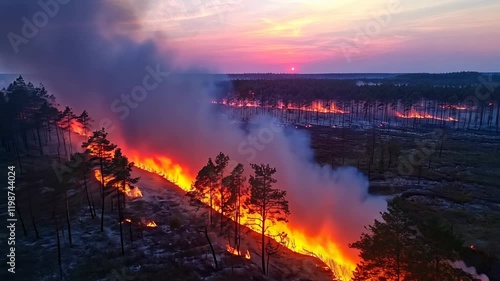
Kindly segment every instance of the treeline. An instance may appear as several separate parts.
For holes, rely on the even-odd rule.
[[[358,84],[359,80],[312,79],[285,79],[267,80],[263,79],[243,80],[232,80],[233,89],[224,88],[224,95],[218,98],[242,100],[246,99],[259,101],[262,105],[271,106],[276,105],[277,101],[299,105],[310,103],[315,100],[356,101],[369,101],[392,102],[400,101],[410,103],[415,103],[423,99],[437,101],[452,104],[463,103],[468,97],[476,95],[476,91],[483,81],[476,76],[476,83],[465,86],[448,85],[438,86],[430,83],[410,84],[408,80],[417,80],[413,75],[408,78],[403,78],[396,80],[388,80],[382,79],[373,84]],[[490,91],[489,101],[500,101],[500,89],[485,84],[480,90],[483,95]],[[487,81],[489,79],[482,77]]]
[[[352,248],[359,249],[361,261],[357,265],[352,281],[382,280],[391,281],[410,281],[433,280],[437,281],[456,280],[479,280],[459,268],[453,267],[452,263],[460,260],[463,253],[466,249],[463,241],[455,236],[451,228],[441,224],[436,220],[429,221],[418,224],[406,216],[400,204],[399,198],[390,203],[386,212],[381,213],[382,221],[375,220],[374,224],[366,227],[366,232],[362,234],[359,240],[349,245]]]
[[[71,137],[75,134],[72,130],[72,126],[78,126],[85,134],[89,129],[89,123],[91,120],[86,111],[76,115],[69,106],[63,110],[59,110],[55,97],[47,92],[43,85],[35,87],[31,82],[26,83],[21,75],[18,78],[7,87],[0,91],[0,140],[1,146],[5,152],[14,154],[18,163],[21,174],[23,170],[22,155],[27,155],[36,154],[43,155],[51,152],[50,144],[57,140],[56,150],[57,158],[60,159],[65,158],[67,161],[72,152]]]
[[[206,218],[203,232],[207,233],[207,228],[216,226],[217,220],[220,227],[220,234],[228,236],[228,243],[240,253],[241,232],[242,218],[245,218],[244,224],[259,232],[260,236],[262,270],[264,274],[268,273],[270,257],[278,253],[280,244],[285,243],[286,233],[278,233],[271,238],[267,236],[276,222],[287,222],[287,218],[290,213],[285,190],[273,188],[273,185],[278,181],[273,177],[277,170],[267,164],[250,164],[253,171],[247,182],[244,172],[244,166],[240,163],[236,164],[229,172],[229,157],[221,152],[216,157],[214,161],[210,157],[207,163],[198,173],[192,187],[192,191],[187,193],[193,203],[208,210],[202,216]],[[217,258],[213,248],[211,246],[214,262],[217,268]],[[211,245],[207,234],[206,237]]]
[[[139,179],[131,176],[133,165],[117,146],[109,141],[104,129],[94,131],[88,137],[92,120],[85,110],[80,114],[74,114],[70,106],[59,111],[55,97],[47,92],[43,85],[36,87],[31,83],[26,83],[20,75],[14,82],[0,91],[0,137],[2,152],[10,163],[16,162],[21,176],[25,170],[36,174],[36,169],[32,167],[23,168],[23,163],[32,162],[36,155],[45,162],[48,158],[47,164],[37,169],[50,173],[43,175],[56,191],[51,202],[53,210],[50,218],[53,222],[57,239],[59,268],[62,279],[62,270],[60,233],[66,228],[69,245],[73,245],[71,206],[68,196],[69,189],[76,187],[82,191],[91,219],[97,218],[96,206],[99,202],[93,195],[90,184],[96,170],[101,177],[97,179],[100,184],[99,192],[100,202],[100,230],[104,232],[105,203],[108,199],[111,203],[111,209],[117,208],[118,212],[117,220],[120,232],[121,251],[124,255],[124,242],[122,225],[124,221],[123,210],[126,205],[126,194],[130,192]],[[33,183],[28,183],[28,187],[15,191],[17,198],[27,193],[29,214],[36,238],[41,238],[37,221],[43,215],[32,207],[38,199],[32,199],[33,195],[39,194],[39,190],[33,189]],[[81,144],[82,152],[72,151],[76,133],[87,139]],[[16,209],[24,234],[27,235],[26,225],[20,210],[19,199],[16,203]],[[130,240],[134,239],[130,225]],[[39,177],[31,180],[39,181]],[[115,220],[111,225],[115,226]]]

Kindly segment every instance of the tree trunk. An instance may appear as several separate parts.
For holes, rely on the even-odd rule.
[[[59,271],[60,275],[60,279],[64,278],[63,277],[62,267],[61,254],[61,248],[60,243],[59,230],[58,223],[57,218],[55,223],[56,225],[56,237],[57,243],[58,261]]]
[[[101,207],[101,232],[103,232],[104,218],[104,207],[105,203],[104,188],[105,183],[104,183],[103,164],[103,159],[99,157],[101,176],[101,200],[102,198]]]
[[[58,126],[56,121],[55,124],[54,123],[57,139],[57,156],[59,160],[60,158],[60,140]]]
[[[70,247],[72,246],[72,242],[71,227],[70,221],[69,208],[67,195],[67,191],[65,189],[64,191],[66,211],[66,219],[68,227],[68,235],[69,239]]]
[[[13,147],[16,154],[20,169],[20,173],[23,174],[22,164],[20,155],[18,147],[17,141],[13,141]]]
[[[70,154],[72,154],[72,150],[71,133],[71,119],[69,115],[68,116],[68,130],[69,146],[69,150]]]
[[[24,221],[23,221],[21,213],[18,207],[18,204],[16,204],[15,207],[16,210],[20,220],[22,227],[24,235],[25,236],[27,236],[27,232],[25,226]]]
[[[28,198],[29,202],[29,210],[32,222],[32,224],[34,228],[36,234],[36,238],[39,239],[39,233],[35,222],[35,218],[34,218],[32,210],[31,196],[31,192],[32,191],[28,190],[29,194]]]
[[[262,264],[263,274],[266,274],[266,270],[265,255],[265,220],[263,215],[262,219],[262,223],[261,238],[261,244],[262,242],[261,249],[261,260]]]
[[[41,139],[40,132],[38,124],[36,128],[36,129],[38,141],[40,153],[40,155],[43,155],[43,151]]]
[[[88,202],[89,210],[91,214],[92,219],[94,219],[94,215],[93,208],[92,209],[93,201],[92,204],[89,195],[87,183],[86,178],[85,170],[84,169],[82,173],[83,175],[84,186],[87,202]],[[84,163],[83,165],[85,165]]]
[[[121,252],[122,255],[124,255],[124,243],[123,238],[122,221],[123,221],[122,214],[121,206],[120,201],[120,192],[118,187],[117,189],[118,207],[118,215],[120,234]],[[125,183],[123,183],[121,188],[125,188]]]
[[[210,239],[208,235],[208,231],[206,225],[204,228],[204,233],[205,237],[207,240],[209,244],[214,261],[215,266],[216,270],[218,268],[218,264],[215,252],[212,244]]]

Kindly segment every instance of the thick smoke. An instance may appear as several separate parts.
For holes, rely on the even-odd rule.
[[[96,121],[95,128],[106,127],[110,133],[110,137],[121,146],[150,155],[167,156],[187,168],[192,176],[208,159],[222,150],[234,160],[245,164],[246,169],[250,170],[249,163],[268,163],[277,168],[278,187],[287,190],[292,214],[289,224],[304,229],[308,235],[322,241],[333,238],[344,251],[349,251],[346,245],[358,239],[364,225],[370,224],[386,206],[384,200],[370,197],[367,192],[368,184],[367,179],[354,169],[333,170],[313,163],[313,154],[308,136],[301,132],[278,130],[267,117],[254,120],[255,125],[244,131],[221,115],[213,112],[209,97],[217,92],[216,81],[199,68],[184,70],[176,69],[174,52],[164,50],[169,46],[162,45],[160,49],[154,41],[139,42],[126,33],[135,33],[140,27],[134,13],[117,5],[118,1],[106,1],[88,0],[83,1],[43,0],[39,3],[52,3],[43,8],[36,1],[20,0],[4,1],[0,3],[1,17],[0,32],[2,36],[0,50],[0,61],[6,68],[21,73],[33,73],[59,100],[61,104],[69,104],[77,113],[86,108]],[[122,95],[130,96],[133,90],[137,97],[128,102]],[[44,19],[41,13],[48,15],[46,24],[42,25]],[[357,254],[350,252],[351,259]],[[147,75],[153,77],[145,82]]]

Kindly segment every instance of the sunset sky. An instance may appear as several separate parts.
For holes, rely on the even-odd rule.
[[[344,72],[446,72],[467,70],[489,72],[500,71],[500,0],[291,0],[107,0],[107,2],[128,9],[138,16],[133,22],[124,22],[120,27],[122,32],[138,40],[153,40],[162,48],[175,51],[178,62],[184,65],[202,65],[216,71],[230,73],[253,72],[337,73]],[[61,28],[50,22],[48,30]]]
[[[162,33],[158,40],[178,50],[180,61],[199,61],[225,72],[291,72],[293,66],[296,72],[307,73],[334,72],[441,72],[466,70],[489,71],[498,71],[500,64],[500,0],[421,0],[417,1],[403,0],[347,0],[335,1],[313,0],[207,0],[165,1],[157,0],[149,7],[141,11],[141,36],[157,37],[156,32]]]

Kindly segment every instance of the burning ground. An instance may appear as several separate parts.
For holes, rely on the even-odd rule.
[[[242,248],[250,257],[234,255],[228,251],[226,238],[220,237],[217,231],[210,231],[209,235],[216,251],[220,269],[215,271],[208,243],[198,226],[200,211],[191,205],[183,190],[158,175],[135,169],[134,174],[141,177],[140,187],[143,197],[127,198],[123,224],[125,243],[125,256],[119,255],[120,241],[117,219],[118,215],[116,207],[110,212],[111,206],[107,206],[104,232],[99,232],[99,218],[91,219],[85,201],[83,192],[77,184],[71,185],[68,191],[71,214],[73,245],[69,246],[67,229],[60,232],[63,276],[65,280],[135,280],[235,280],[264,280],[259,265],[259,250],[255,242],[257,234],[249,230],[243,231],[243,239]],[[28,236],[24,235],[21,227],[17,228],[18,245],[17,280],[60,280],[57,262],[57,248],[54,225],[51,215],[54,211],[61,214],[64,187],[59,184],[52,171],[39,164],[50,159],[31,160],[24,162],[29,173],[20,177],[18,189],[20,197],[17,198]],[[271,258],[271,271],[265,280],[332,280],[331,273],[319,259],[294,253],[282,247],[279,255]],[[29,219],[28,190],[35,182],[38,187],[31,191],[33,209],[37,210],[34,215],[40,239],[36,239],[34,228]],[[90,185],[94,198],[99,198],[100,184],[93,180]],[[64,225],[64,218],[59,219],[60,226]],[[43,173],[49,177],[40,177]]]

